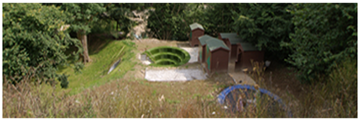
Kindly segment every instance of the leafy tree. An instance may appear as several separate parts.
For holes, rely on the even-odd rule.
[[[100,26],[95,22],[99,21],[99,15],[106,11],[106,7],[104,4],[100,3],[62,3],[61,8],[67,12],[71,13],[73,15],[70,22],[72,30],[77,32],[77,37],[81,42],[83,46],[84,51],[83,52],[83,59],[84,63],[88,62],[92,61],[91,60],[89,56],[87,45],[87,34],[91,32],[91,28],[96,26]],[[110,5],[110,2],[109,4],[106,5]]]
[[[205,5],[206,7],[205,11],[202,17],[203,19],[201,22],[201,23],[205,29],[205,33],[206,33],[213,36],[218,36],[218,33],[225,32],[235,32],[232,26],[234,22],[233,15],[233,13],[239,13],[239,9],[238,9],[241,4],[235,3],[210,3]]]
[[[234,28],[237,33],[246,41],[250,42],[254,44],[261,49],[266,51],[266,55],[272,57],[276,57],[274,59],[284,60],[288,56],[289,52],[287,48],[283,48],[280,44],[282,42],[290,42],[289,34],[293,31],[293,25],[291,21],[292,16],[288,9],[292,4],[262,3],[260,4],[252,3],[249,4],[240,4],[239,8],[238,13],[234,12]]]
[[[111,4],[111,6],[109,8],[108,13],[111,19],[115,21],[116,21],[116,29],[114,30],[118,31],[120,30],[126,32],[124,33],[128,33],[129,32],[131,27],[132,27],[133,23],[126,15],[126,14],[131,12],[131,10],[137,9],[133,7],[136,4],[124,3],[118,3],[116,4]]]
[[[151,11],[148,20],[148,28],[150,28],[155,34],[157,38],[161,39],[170,40],[168,39],[177,40],[188,40],[187,34],[190,30],[189,25],[185,25],[185,18],[184,8],[185,10],[187,4],[185,3],[159,3],[155,4],[152,5],[155,9],[155,11]]]
[[[43,6],[37,3],[4,3],[3,6],[3,73],[6,80],[14,83],[23,79],[28,75],[35,75],[36,80],[41,80],[41,82],[48,82],[53,83],[58,77],[62,87],[66,88],[68,83],[66,78],[59,78],[63,77],[55,72],[58,70],[57,66],[62,65],[68,65],[66,60],[69,56],[64,53],[67,48],[71,45],[81,47],[81,44],[76,40],[70,38],[68,31],[63,29],[69,16],[66,12],[59,10],[59,8],[54,6]],[[83,50],[79,49],[79,51],[73,53],[75,56]]]
[[[290,34],[291,42],[283,43],[283,45],[291,49],[292,53],[286,61],[299,68],[301,74],[299,77],[306,82],[317,78],[317,75],[328,75],[328,74],[334,66],[336,62],[342,61],[345,57],[349,56],[353,59],[357,58],[357,3],[345,4],[294,4],[294,9],[290,12],[295,16],[291,19],[295,26],[295,32]]]
[[[187,40],[189,39],[187,35],[190,31],[189,25],[195,22],[199,23],[205,28],[205,33],[216,37],[219,32],[233,32],[232,23],[234,22],[232,18],[233,15],[232,12],[238,12],[237,8],[240,4],[228,3],[220,3],[206,4],[202,3],[170,4],[153,4],[154,8],[156,8],[154,12],[152,12],[149,18],[149,23],[148,27],[154,32],[157,38],[162,39]]]

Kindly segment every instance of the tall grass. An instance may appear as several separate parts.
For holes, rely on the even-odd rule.
[[[275,108],[269,108],[271,102],[265,95],[262,100],[258,97],[255,108],[248,107],[247,111],[243,113],[233,113],[224,108],[224,105],[219,105],[216,99],[217,95],[225,88],[216,84],[211,84],[199,82],[187,82],[183,83],[177,82],[173,82],[151,83],[144,80],[126,80],[120,79],[114,80],[98,87],[90,88],[85,88],[76,94],[68,93],[72,90],[59,90],[57,86],[39,85],[35,85],[30,74],[19,83],[15,85],[6,83],[3,84],[3,118],[13,117],[20,118],[32,117],[41,118],[50,118],[54,117],[59,118],[67,118],[68,117],[81,118],[175,118],[236,118],[240,117],[245,118],[249,117],[252,118],[286,117],[283,112],[273,114]],[[285,104],[298,100],[299,105],[287,105],[293,113],[293,117],[357,117],[357,73],[356,68],[357,62],[346,60],[335,69],[323,82],[312,85],[301,85],[308,90],[303,92],[299,99],[294,98],[290,95],[284,95],[280,93],[286,93],[278,90],[274,87],[265,83],[268,79],[263,78],[265,72],[260,63],[252,72],[248,72],[258,84],[258,87],[263,88],[275,93],[280,96]],[[260,101],[267,102],[262,104]],[[210,89],[205,87],[214,87]]]
[[[127,82],[128,85],[113,82],[110,84],[104,85],[100,88],[86,90],[78,95],[67,95],[65,91],[62,91],[62,95],[54,95],[54,89],[45,93],[42,92],[43,87],[37,87],[28,81],[23,81],[15,86],[10,84],[4,84],[3,107],[3,118],[27,118],[29,117],[44,118],[60,117],[89,118],[95,117],[100,118],[153,118],[174,117],[193,118],[226,117],[227,114],[222,111],[214,99],[204,98],[200,96],[196,97],[196,99],[183,102],[173,100],[163,95],[156,95],[152,94],[152,89],[145,85],[137,84],[141,88],[137,88],[133,86],[127,86],[134,82]]]
[[[88,103],[80,104],[76,103],[77,96],[69,96],[65,90],[60,93],[56,92],[56,86],[53,86],[51,90],[47,90],[49,89],[43,85],[34,85],[31,80],[29,75],[25,77],[21,81],[15,85],[5,82],[3,84],[3,118],[18,118],[41,117],[46,117],[50,118],[55,117],[94,117],[92,110],[88,110],[91,106],[89,102]]]
[[[292,111],[294,117],[302,117],[325,118],[353,118],[357,117],[357,65],[356,60],[345,59],[342,63],[336,65],[331,74],[327,76],[321,75],[317,75],[323,77],[322,80],[312,80],[316,82],[311,85],[301,85],[302,91],[299,98],[295,98],[294,95],[290,94],[285,90],[280,90],[272,85],[265,81],[271,81],[272,77],[268,79],[264,77],[265,69],[263,66],[263,63],[253,63],[253,69],[248,70],[246,73],[248,74],[255,80],[259,87],[266,89],[279,95]]]
[[[336,66],[336,67],[329,76],[330,77],[325,78],[319,83],[314,84],[310,86],[310,90],[306,93],[303,100],[304,108],[301,108],[303,113],[299,116],[310,117],[330,117],[337,118],[335,117],[346,118],[356,118],[358,113],[357,106],[357,64],[356,60],[344,59],[344,61]]]

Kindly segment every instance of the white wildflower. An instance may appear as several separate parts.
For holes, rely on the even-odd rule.
[[[164,95],[162,95],[159,99],[160,102],[164,101],[165,99]]]

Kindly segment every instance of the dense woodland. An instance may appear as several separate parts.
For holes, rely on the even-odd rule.
[[[312,3],[306,4],[300,3],[194,3],[77,3],[3,3],[3,83],[10,83],[15,84],[32,75],[31,80],[35,80],[39,83],[59,84],[63,89],[68,87],[67,75],[57,73],[58,68],[68,66],[80,72],[87,63],[92,61],[88,51],[88,34],[115,33],[119,32],[130,33],[130,29],[137,24],[129,19],[133,10],[141,11],[147,9],[154,8],[148,19],[148,26],[154,38],[165,40],[187,41],[190,33],[190,24],[197,22],[203,25],[206,34],[216,37],[218,32],[237,32],[244,40],[252,43],[265,52],[265,59],[279,62],[287,66],[296,68],[298,72],[297,76],[303,85],[318,84],[345,84],[345,83],[334,83],[327,80],[336,67],[357,68],[357,27],[358,16],[357,3]],[[336,85],[348,87],[342,91],[350,92],[345,98],[340,94],[336,97],[357,100],[357,76],[356,80],[352,80],[345,85]],[[342,63],[346,61],[354,65],[349,67]],[[342,92],[333,91],[337,94]],[[117,33],[112,35],[118,37]]]

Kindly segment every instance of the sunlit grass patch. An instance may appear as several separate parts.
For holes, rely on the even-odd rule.
[[[134,59],[136,55],[131,51],[135,48],[134,43],[129,40],[116,41],[108,40],[103,40],[109,43],[101,50],[89,56],[93,62],[85,64],[85,67],[81,71],[81,73],[75,73],[72,68],[67,68],[63,69],[58,73],[63,73],[70,76],[68,77],[69,85],[68,90],[72,90],[68,93],[73,94],[79,93],[85,89],[95,86],[98,86],[106,83],[110,81],[122,78],[126,72],[132,69],[135,64],[135,62],[131,60]],[[120,58],[121,60],[118,66],[108,74],[107,73],[109,69],[115,61],[119,60]],[[124,54],[119,54],[121,49]],[[59,90],[63,90],[60,87]]]

